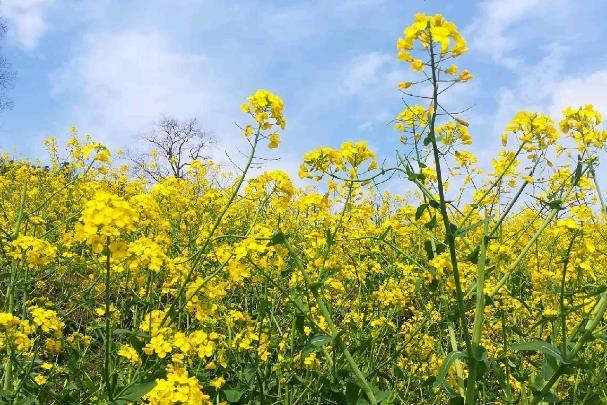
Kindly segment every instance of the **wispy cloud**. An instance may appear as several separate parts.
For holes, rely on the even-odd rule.
[[[530,28],[529,21],[540,12],[544,13],[549,9],[554,11],[562,6],[562,0],[485,0],[479,5],[475,19],[465,30],[471,39],[472,47],[476,50],[490,55],[493,60],[510,68],[514,68],[520,65],[521,61],[520,55],[515,55],[512,51],[519,50],[523,37],[516,31],[521,31],[521,27]]]
[[[75,121],[99,138],[116,146],[126,143],[147,128],[163,114],[168,114],[183,118],[190,116],[199,117],[203,123],[213,121],[215,129],[226,129],[226,114],[237,108],[238,104],[230,98],[232,93],[223,75],[213,67],[212,61],[199,54],[192,54],[179,50],[167,36],[159,33],[129,31],[121,33],[92,35],[85,41],[82,52],[54,74],[55,92],[59,98],[64,98],[72,108]]]
[[[46,14],[49,8],[54,4],[55,0],[3,0],[0,4],[0,15],[8,20],[10,36],[24,49],[31,49],[35,47],[48,28],[48,24],[46,20]]]

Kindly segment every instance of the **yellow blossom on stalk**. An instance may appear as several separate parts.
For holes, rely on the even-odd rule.
[[[456,79],[456,81],[461,82],[467,81],[471,80],[474,76],[467,70],[465,70],[461,72],[461,73]]]
[[[39,374],[34,377],[34,381],[39,385],[44,385],[48,381],[46,377],[42,375]]]
[[[33,268],[38,269],[47,266],[55,259],[56,255],[57,249],[47,241],[30,236],[22,235],[10,243],[13,249],[10,254],[14,259],[19,259],[23,256],[27,264]]]
[[[590,104],[575,109],[570,107],[563,110],[563,119],[560,121],[559,126],[562,132],[568,134],[574,139],[580,151],[584,151],[591,146],[598,149],[603,148],[607,141],[607,130],[601,130],[598,126],[603,122],[601,114]]]
[[[468,145],[472,143],[472,138],[470,134],[466,125],[460,121],[456,121],[454,122],[448,122],[435,128],[435,131],[440,142],[446,145],[454,145],[458,141],[465,145]]]
[[[254,131],[253,127],[251,125],[247,125],[244,130],[244,134],[246,138],[250,138],[253,135]]]
[[[210,397],[203,392],[199,383],[195,377],[190,377],[188,371],[184,368],[179,368],[168,365],[166,378],[156,380],[156,384],[154,388],[142,398],[151,405],[179,404],[188,405],[212,405],[212,401],[209,401]]]
[[[452,64],[449,68],[445,69],[445,73],[448,74],[452,75],[456,73],[457,73],[458,69],[456,65]]]
[[[278,133],[274,133],[268,136],[269,141],[268,148],[272,149],[277,148],[280,142],[279,134]]]
[[[33,319],[34,324],[39,327],[43,332],[48,333],[52,333],[56,334],[61,335],[63,330],[64,324],[58,316],[56,312],[52,310],[41,308],[37,306],[33,306],[28,308],[28,312],[29,311]]]
[[[414,84],[411,82],[399,82],[397,85],[398,88],[402,90],[404,90],[409,88]]]
[[[274,125],[276,125],[284,130],[286,123],[283,115],[284,109],[284,104],[281,98],[274,94],[266,90],[260,89],[247,98],[247,102],[241,105],[241,109],[243,112],[251,114],[258,123],[263,131],[269,129]]]
[[[49,370],[53,368],[55,366],[52,363],[44,362],[41,364],[41,368],[45,370]]]
[[[420,72],[423,71],[424,67],[424,64],[422,60],[418,59],[414,59],[411,63],[410,65],[412,70]]]
[[[131,259],[129,266],[130,270],[143,269],[148,269],[155,272],[160,271],[162,267],[168,260],[168,259],[162,248],[159,244],[147,237],[142,237],[129,244],[128,249],[128,254]]]
[[[152,336],[156,336],[162,334],[167,334],[171,332],[171,324],[169,319],[163,323],[166,315],[166,311],[154,309],[149,313],[144,315],[139,326],[139,330],[144,332],[148,332]]]
[[[434,257],[429,264],[435,269],[436,273],[436,278],[441,278],[446,272],[450,272],[452,269],[452,264],[448,254],[444,253]]]
[[[472,153],[468,151],[458,150],[454,153],[457,162],[460,167],[464,167],[469,166],[477,162],[477,157]]]
[[[437,174],[435,169],[428,167],[423,167],[421,170],[421,174],[423,174],[424,175],[426,179],[432,180],[436,180]]]
[[[126,359],[133,364],[139,365],[142,361],[137,352],[132,346],[128,345],[121,345],[119,349],[117,354],[122,357]]]
[[[136,212],[127,201],[117,196],[104,191],[98,191],[86,204],[78,224],[76,224],[76,234],[78,239],[86,241],[92,247],[94,252],[100,253],[107,239],[113,240],[119,237],[125,232],[133,230],[137,219]]]
[[[440,45],[440,57],[449,55],[455,57],[460,55],[467,51],[467,45],[465,40],[459,32],[455,24],[444,19],[441,14],[430,16],[419,12],[415,17],[413,24],[404,29],[403,37],[398,39],[397,43],[398,55],[398,60],[408,61],[412,60],[410,52],[414,47],[416,41],[420,41],[423,48],[429,48],[431,43]]]
[[[506,127],[506,131],[517,134],[520,141],[524,143],[524,150],[531,151],[538,149],[544,149],[553,144],[558,140],[559,136],[552,119],[548,115],[531,112],[518,112]],[[503,140],[508,138],[504,137]]]
[[[218,389],[222,387],[225,382],[225,379],[221,376],[219,376],[212,380],[209,384],[210,385],[215,388]]]
[[[22,320],[18,317],[6,312],[0,312],[0,350],[6,349],[6,339],[8,338],[17,350],[22,351],[29,350],[33,343],[29,336],[35,332],[35,326],[31,324],[28,320]]]
[[[312,173],[316,173],[315,178],[320,179],[324,173],[328,173],[333,174],[341,172],[346,172],[349,177],[354,178],[358,177],[359,170],[363,163],[369,163],[363,170],[368,171],[378,168],[375,153],[369,149],[367,142],[344,142],[339,150],[326,147],[319,148],[304,155],[304,163],[301,165],[299,175],[304,178],[308,177],[312,178]]]
[[[417,105],[415,106],[407,107],[398,114],[396,118],[396,122],[394,128],[398,131],[404,132],[408,130],[412,130],[417,140],[421,132],[427,124],[428,120],[428,113],[426,108],[422,106]]]
[[[163,335],[157,335],[152,337],[149,343],[147,343],[143,350],[148,356],[155,354],[161,359],[165,358],[172,350],[173,348],[170,342],[166,340]]]

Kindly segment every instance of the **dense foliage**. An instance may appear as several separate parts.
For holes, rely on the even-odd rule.
[[[406,104],[393,123],[402,145],[392,166],[380,164],[365,142],[346,142],[338,149],[321,147],[305,155],[299,175],[319,182],[316,190],[296,188],[287,174],[276,170],[252,176],[251,166],[278,146],[286,123],[282,99],[264,89],[253,93],[241,107],[248,121],[241,129],[250,146],[248,160],[232,175],[211,162],[194,162],[182,178],[168,177],[160,181],[130,177],[128,168],[115,163],[109,149],[75,132],[64,148],[48,139],[49,165],[45,167],[4,157],[0,165],[0,351],[2,358],[0,402],[14,403],[262,403],[476,403],[534,403],[557,400],[594,403],[607,400],[606,381],[607,237],[605,206],[597,182],[598,155],[607,139],[599,113],[590,105],[565,110],[557,125],[548,115],[531,112],[517,113],[502,137],[503,148],[484,172],[468,148],[473,139],[460,113],[446,111],[440,99],[445,92],[474,78],[450,62],[468,50],[456,26],[442,17],[419,14],[397,42],[398,58],[420,74],[420,81],[397,83]],[[383,192],[376,185],[387,180],[413,185],[414,191],[402,196]]]

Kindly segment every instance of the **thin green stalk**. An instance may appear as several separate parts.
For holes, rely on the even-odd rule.
[[[161,323],[162,326],[172,314],[183,295],[188,284],[202,259],[204,251],[207,249],[214,234],[228,210],[234,201],[245,179],[247,173],[253,161],[260,136],[261,127],[259,127],[256,133],[247,162],[243,170],[234,187],[234,189],[228,201],[214,223],[202,246],[194,256],[195,258],[174,299],[166,313]]]
[[[343,353],[351,369],[359,381],[371,405],[378,404],[372,389],[366,378],[359,368],[356,362],[346,347],[342,343],[341,348]],[[317,288],[311,288],[312,293],[320,310],[322,315],[328,326],[333,338],[338,336],[339,332],[332,319],[331,315],[323,298],[319,293]],[[302,274],[306,285],[311,285],[312,281],[299,256],[285,237],[282,241],[292,257],[293,257],[298,268]]]
[[[559,309],[561,321],[562,343],[562,352],[564,357],[566,357],[567,347],[567,320],[564,301],[566,276],[567,270],[570,260],[571,251],[572,251],[575,239],[576,234],[574,234],[568,246],[563,264],[560,290],[559,303]]]
[[[604,218],[605,219],[607,220],[607,207],[602,193],[600,189],[600,188],[596,174],[594,170],[594,168],[592,168],[590,172],[593,178],[593,181],[595,185],[596,191],[598,195],[601,207],[601,211]]]
[[[103,375],[106,393],[110,402],[112,400],[112,391],[110,382],[111,366],[111,330],[110,297],[111,280],[110,275],[110,259],[111,255],[109,247],[109,236],[106,241],[106,246],[105,253],[106,257],[105,270],[105,341],[105,349],[104,368]]]
[[[468,328],[464,305],[462,288],[458,264],[455,238],[447,209],[440,159],[439,149],[437,143],[435,131],[435,127],[438,105],[438,83],[434,50],[434,45],[431,35],[430,37],[429,49],[431,68],[433,90],[432,101],[433,99],[431,114],[429,122],[429,137],[431,142],[434,160],[437,179],[437,185],[439,196],[439,209],[441,214],[446,235],[446,241],[448,246],[454,282],[456,290],[456,300],[459,317],[459,321],[470,362],[473,362],[473,357],[470,333]]]
[[[488,237],[489,230],[488,227],[488,220],[483,223],[483,236],[481,244],[481,248],[477,266],[476,297],[475,317],[474,319],[472,337],[472,350],[479,352],[484,316],[485,298],[484,294],[485,274],[486,256],[489,238]],[[465,403],[473,404],[475,400],[476,381],[478,377],[478,361],[475,359],[471,359],[470,364],[471,365],[469,379],[466,389],[466,399]]]
[[[591,314],[590,320],[585,324],[583,335],[578,340],[571,352],[569,357],[573,359],[584,346],[586,342],[587,342],[602,319],[607,309],[607,292],[603,292],[600,299]],[[531,405],[535,405],[539,403],[546,394],[550,391],[552,387],[559,379],[566,370],[567,365],[561,364],[546,383],[539,393],[534,396]]]
[[[6,311],[11,314],[13,313],[15,304],[14,299],[17,280],[17,266],[14,260],[11,264],[11,272],[9,290],[7,293],[7,302],[5,303]],[[3,389],[8,390],[11,388],[13,375],[13,351],[12,347],[8,347],[8,359],[4,366],[4,374]],[[16,239],[19,235],[20,227],[24,217],[24,209],[27,187],[27,183],[24,181],[20,195],[20,202],[17,215],[14,235],[12,239]]]
[[[513,263],[508,268],[503,276],[488,295],[492,299],[506,283],[511,275],[517,268],[529,250],[556,216],[560,210],[560,207],[556,207],[551,209],[539,228],[523,248]],[[566,201],[573,191],[574,189],[573,183],[569,189],[563,197],[561,201]]]
[[[464,387],[463,385],[464,379],[462,365],[460,360],[456,358],[455,363],[456,373],[458,377],[458,384],[460,396],[464,397],[465,393]],[[454,351],[458,351],[458,347],[456,337],[454,331],[453,325],[449,323],[448,328],[448,332],[450,340],[451,348]]]

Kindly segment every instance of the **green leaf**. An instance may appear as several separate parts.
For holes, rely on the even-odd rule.
[[[463,236],[469,232],[470,231],[474,229],[488,221],[487,217],[486,219],[477,222],[473,224],[459,229],[455,234],[457,236]]]
[[[573,182],[574,185],[578,185],[579,183],[579,181],[582,175],[582,166],[579,155],[578,158],[578,162],[576,168],[574,177]]]
[[[439,202],[433,199],[431,200],[429,200],[429,205],[433,208],[435,209],[439,209],[440,205]]]
[[[139,337],[147,339],[151,338],[149,337],[151,336],[147,333],[132,330],[124,329],[115,329],[113,332],[114,335],[125,336],[130,336]]]
[[[562,201],[558,199],[548,202],[548,206],[550,209],[554,209],[559,210],[563,209],[562,205]]]
[[[558,360],[563,364],[569,364],[572,362],[567,358],[565,358],[559,350],[551,344],[547,342],[541,341],[536,341],[528,343],[516,344],[512,346],[512,350],[527,351],[541,351],[545,355],[549,356]]]
[[[303,314],[299,314],[299,313],[295,315],[295,325],[296,329],[301,335],[305,335],[304,327],[305,323],[305,318]]]
[[[467,255],[466,260],[474,264],[477,264],[480,252],[480,246],[477,246]]]
[[[357,402],[359,398],[360,394],[360,388],[356,384],[352,382],[348,382],[346,385],[345,397],[346,403],[348,405],[355,405]]]
[[[434,251],[431,240],[425,240],[424,243],[424,248],[425,250],[429,261],[433,259],[435,255],[434,256]]]
[[[228,390],[223,390],[223,393],[226,398],[227,402],[234,403],[240,401],[240,400],[244,393],[243,391],[232,389],[226,389]]]
[[[430,221],[423,225],[428,229],[432,229],[435,228],[437,224],[437,220],[435,215],[432,215]]]
[[[150,381],[142,383],[131,385],[126,387],[119,395],[116,399],[116,402],[120,401],[131,402],[136,402],[155,387],[156,383],[155,381]]]
[[[379,237],[379,240],[385,240],[386,237],[389,232],[392,228],[392,225],[389,225]]]
[[[419,220],[423,214],[426,209],[427,209],[429,205],[427,204],[421,204],[416,210],[415,216],[415,220]]]
[[[598,394],[594,393],[591,394],[586,396],[586,397],[584,400],[583,405],[591,405],[600,404],[601,402],[601,398]]]
[[[374,393],[375,398],[377,401],[379,403],[390,396],[392,392],[390,391],[385,391],[377,389],[378,390],[374,390],[373,395]]]
[[[285,235],[281,231],[277,231],[277,232],[273,234],[268,244],[268,246],[270,246],[284,243],[286,239]]]
[[[458,229],[456,225],[452,223],[449,223],[449,230],[452,235],[457,235]]]
[[[15,405],[31,405],[36,403],[36,396],[28,396],[23,398],[17,399],[12,403]]]
[[[311,353],[316,352],[322,347],[327,344],[331,343],[332,339],[331,337],[324,335],[313,335],[309,340],[302,352],[303,357],[307,357]]]
[[[324,335],[313,335],[308,343],[316,347],[321,347],[327,344],[331,343],[332,339],[330,336]]]
[[[448,372],[454,362],[459,359],[466,358],[467,354],[462,351],[455,351],[448,354],[443,363],[436,377],[434,384],[435,386],[439,385],[443,387],[452,397],[457,396],[453,390],[445,379]]]

